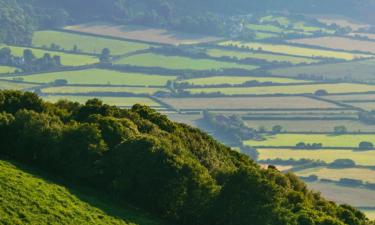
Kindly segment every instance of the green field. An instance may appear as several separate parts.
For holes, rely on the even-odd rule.
[[[18,71],[18,68],[7,66],[0,66],[0,74],[14,73],[17,69]]]
[[[299,66],[279,69],[269,70],[274,75],[289,77],[298,77],[302,75],[314,76],[320,78],[331,80],[340,80],[368,82],[375,83],[375,78],[374,74],[375,66],[375,62],[374,58],[369,60],[364,60],[351,62],[317,65]]]
[[[173,76],[149,75],[145,74],[120,72],[111,70],[97,69],[89,69],[85,70],[64,71],[60,72],[44,73],[32,75],[22,76],[17,76],[17,78],[21,78],[23,81],[41,83],[50,83],[58,79],[65,79],[70,84],[83,84],[106,85],[121,85],[160,86],[164,86],[168,80],[173,80],[177,77]],[[3,79],[14,79],[14,77],[6,77]]]
[[[175,56],[167,56],[150,53],[140,54],[128,57],[121,58],[121,59],[115,62],[115,64],[131,65],[145,67],[159,67],[168,69],[183,70],[218,70],[228,68],[235,68],[251,70],[258,68],[252,65],[248,65],[226,62],[217,61],[208,59],[195,59],[187,57]]]
[[[357,58],[363,58],[370,57],[370,55],[360,54],[355,54],[347,52],[338,51],[324,50],[311,48],[299,47],[289,45],[275,44],[270,44],[254,42],[227,41],[219,43],[220,46],[234,46],[240,48],[252,49],[257,50],[261,50],[269,52],[288,54],[297,56],[312,57],[336,58],[347,60],[351,60]]]
[[[249,94],[256,95],[291,94],[312,94],[319,90],[325,90],[329,93],[333,94],[344,93],[362,93],[371,91],[375,91],[375,85],[358,84],[342,83],[337,84],[320,84],[298,85],[291,85],[273,86],[251,87],[239,87],[217,88],[191,88],[185,90],[194,94],[203,93],[214,93],[218,92],[222,93],[226,95],[236,95]]]
[[[132,210],[127,210],[122,207],[115,206],[108,204],[109,200],[96,198],[89,195],[82,194],[77,190],[66,188],[51,181],[43,179],[41,174],[24,167],[4,161],[0,161],[0,224],[10,224],[14,225],[29,224],[99,224],[106,225],[110,224],[137,225],[155,225],[160,223],[152,220],[146,216]]]
[[[19,90],[31,88],[36,86],[38,85],[23,83],[13,82],[1,80],[0,83],[0,89],[12,89]]]
[[[364,141],[371,142],[375,144],[375,135],[369,135],[361,134],[355,135],[351,134],[343,135],[337,135],[315,134],[280,134],[276,135],[272,135],[264,136],[265,140],[250,140],[243,142],[247,145],[252,146],[264,146],[269,147],[288,146],[292,147],[301,142],[310,143],[310,144],[315,143],[322,143],[324,147],[340,147],[357,148],[360,142]]]
[[[245,26],[249,29],[259,31],[275,33],[281,33],[285,31],[285,30],[277,26],[272,25],[268,24],[248,24]]]
[[[79,51],[86,53],[100,54],[101,50],[105,48],[110,49],[112,55],[118,55],[146,49],[150,47],[150,45],[141,43],[125,41],[106,38],[90,36],[90,35],[75,34],[66,32],[52,31],[39,31],[34,33],[32,42],[33,46],[38,47],[49,47],[53,44],[57,44],[63,49],[68,51],[73,50],[74,46],[77,45]]]
[[[11,46],[1,45],[0,43],[0,48],[7,47],[11,48],[12,54],[12,55],[17,56],[22,56],[25,49],[31,49],[35,56],[39,58],[43,56],[45,53],[49,53],[52,56],[57,55],[61,57],[61,64],[67,66],[80,66],[92,64],[97,63],[100,61],[97,57],[85,55],[73,54],[59,52],[53,51],[42,50],[34,48],[27,48],[23,47]]]
[[[168,92],[169,92],[169,90],[164,88],[158,88],[136,87],[127,87],[107,86],[59,86],[55,87],[51,87],[43,88],[42,91],[43,93],[50,94],[58,93],[61,94],[68,94],[85,93],[102,92],[115,93],[119,93],[123,92],[137,94],[149,94],[151,95],[159,91]]]
[[[310,58],[298,57],[286,55],[282,55],[266,53],[255,52],[237,51],[233,50],[215,49],[207,49],[207,54],[213,57],[231,57],[239,59],[245,59],[249,58],[256,59],[265,60],[269,62],[286,62],[294,64],[306,63],[307,64],[316,63],[320,61],[315,59]]]
[[[250,127],[255,128],[264,127],[268,131],[272,131],[272,127],[276,125],[282,125],[283,131],[292,132],[333,132],[336,126],[345,126],[349,132],[375,132],[375,126],[362,123],[356,120],[335,120],[335,117],[345,117],[349,115],[345,114],[338,114],[326,115],[322,114],[319,116],[328,118],[333,118],[333,120],[296,120],[294,119],[299,116],[304,117],[311,117],[318,116],[320,114],[308,115],[309,114],[301,115],[293,114],[287,117],[287,116],[282,114],[280,115],[273,115],[276,117],[290,118],[289,119],[273,120],[269,117],[271,119],[257,120],[245,120],[246,124]],[[352,117],[357,118],[357,113]],[[258,116],[263,116],[262,114]]]
[[[258,40],[262,40],[272,38],[278,38],[279,36],[279,35],[274,33],[262,32],[257,31],[253,33],[255,33],[255,39]]]
[[[309,81],[299,80],[274,77],[269,77],[237,76],[213,76],[211,77],[197,78],[178,81],[181,82],[186,82],[195,85],[212,85],[229,84],[233,85],[237,84],[241,84],[248,81],[255,81],[263,83],[264,82],[268,82],[284,84],[287,83],[298,83],[311,82]]]
[[[86,96],[56,95],[50,95],[46,96],[41,97],[47,101],[54,103],[58,101],[59,100],[68,100],[81,103],[85,103],[86,101],[90,99],[97,98],[103,101],[105,104],[118,106],[119,107],[130,107],[134,105],[135,104],[140,104],[147,105],[153,107],[160,107],[160,104],[156,102],[149,98],[143,97],[113,97],[91,96]]]
[[[312,168],[299,171],[296,172],[297,175],[306,177],[312,175],[317,175],[319,179],[327,179],[331,180],[338,181],[342,178],[356,179],[361,180],[364,182],[374,183],[375,185],[375,170],[368,169],[364,168],[344,168],[336,169],[324,167],[314,167],[316,168]]]
[[[278,159],[287,160],[292,159],[297,160],[304,159],[319,160],[323,161],[327,163],[331,163],[338,159],[351,159],[356,162],[357,165],[368,166],[374,166],[375,164],[374,160],[375,156],[375,151],[363,151],[341,150],[330,150],[326,149],[322,150],[306,150],[284,149],[276,149],[268,148],[264,149],[262,148],[256,150],[259,152],[259,156],[258,160],[265,160],[272,159],[270,160]]]

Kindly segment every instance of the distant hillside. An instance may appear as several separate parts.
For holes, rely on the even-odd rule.
[[[1,91],[0,97],[0,155],[37,168],[77,184],[88,186],[97,190],[100,195],[115,198],[124,203],[129,203],[177,224],[190,225],[315,225],[367,225],[371,224],[362,213],[347,205],[339,206],[322,198],[319,194],[309,191],[304,183],[292,174],[282,174],[274,168],[262,169],[247,156],[240,154],[217,142],[208,135],[186,125],[174,123],[155,111],[145,106],[136,105],[131,109],[122,109],[104,104],[96,99],[90,100],[84,105],[66,101],[61,101],[55,104],[45,103],[36,94],[11,91]],[[32,214],[41,207],[26,199],[35,194],[30,192],[19,183],[29,183],[28,178],[21,178],[13,183],[12,188],[0,188],[8,196],[22,196],[19,200],[8,203],[14,214]],[[58,198],[46,199],[45,204],[60,204],[64,207],[71,208]],[[82,206],[78,213],[91,213],[91,208]],[[29,208],[19,207],[21,200]],[[12,218],[23,218],[23,215],[8,218],[12,222]],[[54,212],[46,211],[47,216]]]
[[[120,209],[97,198],[82,194],[76,190],[69,189],[42,178],[43,176],[38,172],[22,166],[2,160],[0,160],[0,199],[1,203],[0,210],[0,224],[10,224],[14,225],[19,224],[78,224],[82,225],[87,224],[100,224],[105,225],[110,224],[117,225],[156,225],[161,223],[153,221],[146,216],[129,210]]]

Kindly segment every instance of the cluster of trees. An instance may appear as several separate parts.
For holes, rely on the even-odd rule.
[[[25,49],[22,57],[13,56],[10,48],[6,47],[0,49],[0,65],[4,65],[13,66],[20,68],[24,71],[39,71],[53,69],[61,66],[61,60],[60,56],[56,55],[52,56],[48,53],[45,53],[41,58],[37,58],[30,49]]]
[[[263,170],[246,156],[238,153],[218,143],[209,136],[186,125],[173,123],[164,116],[145,106],[137,105],[128,110],[106,105],[96,99],[90,100],[83,105],[67,101],[61,101],[55,104],[43,102],[36,94],[11,91],[1,91],[0,96],[0,155],[39,168],[52,174],[64,177],[70,181],[85,184],[125,202],[135,205],[179,224],[196,225],[241,225],[245,224],[262,225],[311,225],[364,225],[371,224],[362,213],[349,206],[340,206],[325,200],[318,194],[312,192],[293,174],[283,174],[274,169]]]

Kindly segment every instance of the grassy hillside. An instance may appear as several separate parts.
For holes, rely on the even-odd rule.
[[[48,180],[43,179],[39,172],[30,169],[8,161],[0,160],[0,224],[82,224],[112,224],[133,225],[137,224],[142,225],[156,225],[161,223],[151,220],[146,216],[132,210],[126,210],[115,207],[100,199],[86,195],[81,194],[75,190],[69,189]]]

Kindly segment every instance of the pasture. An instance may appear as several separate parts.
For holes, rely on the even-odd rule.
[[[82,24],[71,26],[64,27],[67,30],[76,31],[86,33],[106,36],[118,38],[149,42],[164,44],[178,45],[181,44],[195,44],[207,42],[217,41],[221,39],[221,38],[207,36],[195,34],[190,34],[168,30],[162,29],[139,26],[131,25],[116,25],[104,23],[88,23],[86,24]]]
[[[252,30],[266,32],[277,33],[281,33],[285,31],[285,30],[277,26],[272,25],[268,24],[247,24],[246,26],[247,28]]]
[[[48,94],[74,94],[81,93],[79,94],[100,93],[124,93],[141,94],[145,94],[152,95],[159,91],[168,92],[169,92],[169,90],[164,88],[159,88],[137,87],[129,87],[107,86],[57,86],[55,87],[50,87],[44,88],[43,87],[42,92]]]
[[[328,120],[326,119],[322,120],[314,119],[310,120],[306,119],[296,120],[296,118],[300,116],[305,117],[309,117],[313,118],[314,115],[309,114],[307,115],[299,115],[294,114],[284,119],[273,120],[271,117],[263,120],[254,119],[256,120],[250,120],[246,119],[245,121],[248,126],[254,128],[264,127],[268,131],[272,131],[272,127],[276,125],[282,125],[283,131],[290,132],[333,132],[335,127],[340,126],[345,126],[349,132],[375,132],[375,126],[365,124],[355,120],[335,120],[335,117],[346,117],[346,115],[342,114],[327,115],[321,114],[316,116],[331,118],[334,120]],[[275,117],[282,117],[285,115],[275,115]],[[358,117],[355,113],[354,118]]]
[[[262,32],[257,31],[253,33],[255,33],[255,39],[257,40],[261,40],[273,38],[278,38],[279,36],[279,35],[274,33]]]
[[[146,49],[150,47],[150,45],[136,42],[131,42],[123,40],[118,40],[93,36],[89,35],[75,34],[67,32],[53,31],[39,31],[35,32],[32,40],[32,45],[36,47],[40,47],[49,48],[53,44],[60,46],[61,49],[68,51],[73,51],[75,46],[77,46],[79,52],[89,53],[94,54],[100,54],[103,48],[107,48],[110,50],[112,55],[119,55]]]
[[[49,95],[45,96],[41,96],[46,101],[54,103],[60,100],[67,100],[84,104],[87,100],[95,98],[100,99],[104,103],[110,105],[114,105],[120,107],[125,107],[127,108],[133,106],[134,104],[138,104],[147,105],[151,107],[158,107],[156,108],[162,107],[158,103],[149,98],[143,97],[115,97],[93,96],[86,96],[58,95]]]
[[[264,140],[250,140],[244,141],[244,144],[251,146],[277,147],[279,146],[283,147],[294,147],[299,143],[303,142],[307,144],[320,143],[325,147],[333,147],[338,148],[342,147],[349,148],[358,148],[360,142],[367,141],[375,144],[375,134],[372,135],[368,134],[345,134],[341,135],[327,134],[278,134],[276,135],[267,135],[263,136]]]
[[[5,89],[22,90],[32,88],[37,86],[38,85],[25,83],[18,82],[14,82],[2,80],[0,80],[0,89],[4,90]]]
[[[275,77],[271,77],[263,76],[265,77],[249,76],[211,76],[213,77],[193,78],[194,79],[181,80],[178,82],[186,82],[193,85],[212,85],[229,84],[233,85],[240,84],[251,81],[254,81],[262,83],[267,82],[277,83],[281,84],[292,83],[298,83],[311,82],[309,81],[299,80],[295,79],[281,78]]]
[[[161,98],[162,101],[172,106],[177,109],[184,110],[195,109],[202,110],[206,109],[213,110],[220,110],[247,109],[249,110],[254,109],[258,110],[263,109],[312,109],[339,108],[337,105],[322,101],[320,101],[305,97],[294,96],[290,97],[226,97],[204,98]]]
[[[375,170],[368,169],[364,168],[344,168],[336,169],[324,167],[316,167],[295,172],[297,176],[302,176],[306,177],[312,175],[316,175],[320,179],[327,179],[331,180],[338,181],[342,178],[356,179],[361,180],[364,182],[373,183],[375,184]]]
[[[18,69],[18,68],[7,66],[0,66],[0,74],[4,74],[13,73],[17,71]]]
[[[373,159],[375,156],[375,151],[363,151],[341,150],[330,150],[326,149],[314,150],[306,150],[284,149],[260,148],[256,150],[260,153],[259,154],[258,160],[273,160],[278,159],[287,160],[292,159],[297,160],[306,159],[315,160],[319,160],[323,161],[327,163],[331,163],[338,159],[352,159],[357,165],[366,166],[374,166],[375,164]]]
[[[215,93],[219,92],[228,95],[241,95],[245,94],[256,95],[264,95],[287,94],[313,94],[319,90],[324,90],[331,94],[346,93],[363,93],[373,91],[375,91],[375,85],[360,84],[342,83],[336,84],[319,84],[289,85],[271,86],[249,87],[238,87],[216,88],[191,88],[186,90],[193,94],[206,93]]]
[[[256,52],[244,51],[226,50],[222,49],[216,49],[212,48],[207,50],[207,54],[212,57],[230,57],[240,59],[256,59],[265,60],[269,62],[285,62],[293,64],[299,64],[304,63],[308,64],[315,63],[319,62],[319,60],[303,57],[298,57],[286,55],[273,54],[267,53]]]
[[[280,53],[292,55],[296,56],[311,57],[335,58],[339,59],[348,60],[352,60],[358,58],[366,58],[371,57],[371,55],[363,54],[357,54],[346,52],[330,50],[324,50],[311,48],[292,46],[293,45],[275,44],[271,44],[255,42],[251,42],[229,41],[219,43],[220,46],[232,46],[240,48],[258,50],[266,51],[267,52]]]
[[[56,55],[61,57],[61,64],[65,66],[82,66],[87,65],[94,64],[99,62],[99,59],[97,57],[86,55],[73,54],[54,51],[43,50],[34,48],[19,47],[15,46],[11,46],[1,45],[0,43],[0,48],[7,47],[11,48],[12,55],[21,57],[22,55],[23,57],[23,51],[26,49],[30,49],[36,57],[41,58],[45,53],[49,53],[52,57]]]
[[[187,57],[179,56],[168,56],[150,53],[141,54],[135,55],[128,57],[124,57],[116,61],[115,64],[130,65],[142,67],[156,67],[169,69],[180,70],[216,70],[232,68],[244,69],[248,70],[252,70],[257,68],[257,66],[249,65],[218,61],[209,59],[195,59]]]
[[[349,62],[337,63],[333,63],[320,65],[316,65],[300,66],[269,70],[271,74],[274,75],[289,77],[294,77],[309,76],[314,77],[318,79],[324,79],[342,81],[357,81],[375,83],[375,59],[368,59],[370,60],[365,60]]]
[[[375,94],[356,94],[348,95],[344,94],[346,95],[333,95],[325,96],[322,98],[335,101],[344,102],[350,102],[367,101],[374,101],[375,103]]]
[[[287,41],[290,43],[308,45],[341,50],[350,51],[357,51],[375,53],[375,42],[371,41],[359,40],[354,40],[356,39],[341,37],[334,36],[330,37],[324,37],[312,38],[296,39]]]
[[[78,84],[109,85],[129,85],[133,86],[137,85],[144,86],[164,86],[168,80],[173,80],[177,78],[174,76],[170,76],[152,75],[137,73],[132,73],[120,72],[111,70],[99,69],[89,69],[85,70],[78,70],[36,74],[24,76],[17,76],[17,79],[22,79],[23,81],[39,83],[51,83],[58,79],[62,79],[66,80],[70,84]],[[12,79],[15,77],[4,77],[4,79]]]

